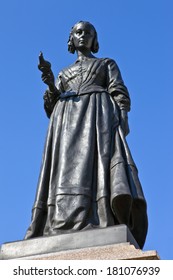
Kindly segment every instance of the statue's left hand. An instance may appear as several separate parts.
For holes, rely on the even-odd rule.
[[[120,125],[123,131],[125,136],[126,136],[128,135],[130,130],[129,131],[128,118],[127,111],[122,109],[121,111],[120,109]]]

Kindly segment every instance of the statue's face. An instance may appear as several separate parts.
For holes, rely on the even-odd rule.
[[[95,37],[95,31],[91,25],[87,23],[79,23],[74,27],[72,35],[73,37],[73,42],[76,50],[90,50],[91,52],[91,46],[92,48],[93,41]]]

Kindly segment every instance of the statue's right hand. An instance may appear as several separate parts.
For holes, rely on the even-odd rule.
[[[48,85],[50,90],[53,91],[55,88],[54,82],[55,82],[54,76],[52,71],[51,68],[51,63],[45,60],[43,56],[43,54],[44,53],[40,52],[39,57],[39,61],[38,68],[42,73],[42,81],[47,85]]]
[[[43,82],[49,86],[55,85],[54,84],[54,76],[51,70],[48,72],[43,72],[41,76]]]

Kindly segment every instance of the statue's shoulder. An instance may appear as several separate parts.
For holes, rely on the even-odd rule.
[[[107,57],[102,59],[104,60],[103,61],[108,64],[116,64],[117,65],[116,61],[115,60],[115,59]]]
[[[77,67],[76,63],[73,63],[67,66],[62,69],[61,70],[59,73],[59,75],[63,76],[64,75],[71,73],[75,71]]]

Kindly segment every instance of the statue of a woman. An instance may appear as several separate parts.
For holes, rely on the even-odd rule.
[[[49,86],[44,95],[44,107],[50,120],[44,152],[36,197],[32,212],[32,222],[27,231],[25,238],[54,235],[86,229],[101,228],[121,224],[127,225],[141,248],[144,244],[147,231],[147,224],[146,203],[138,177],[136,167],[129,150],[125,137],[128,133],[128,124],[127,113],[130,109],[130,99],[128,91],[122,79],[120,71],[115,61],[108,58],[98,58],[93,55],[99,48],[96,31],[93,25],[88,22],[80,21],[74,25],[71,31],[68,43],[68,51],[77,54],[77,61],[60,72],[55,82],[49,63],[45,61],[41,54],[39,69],[43,72],[42,80]]]

